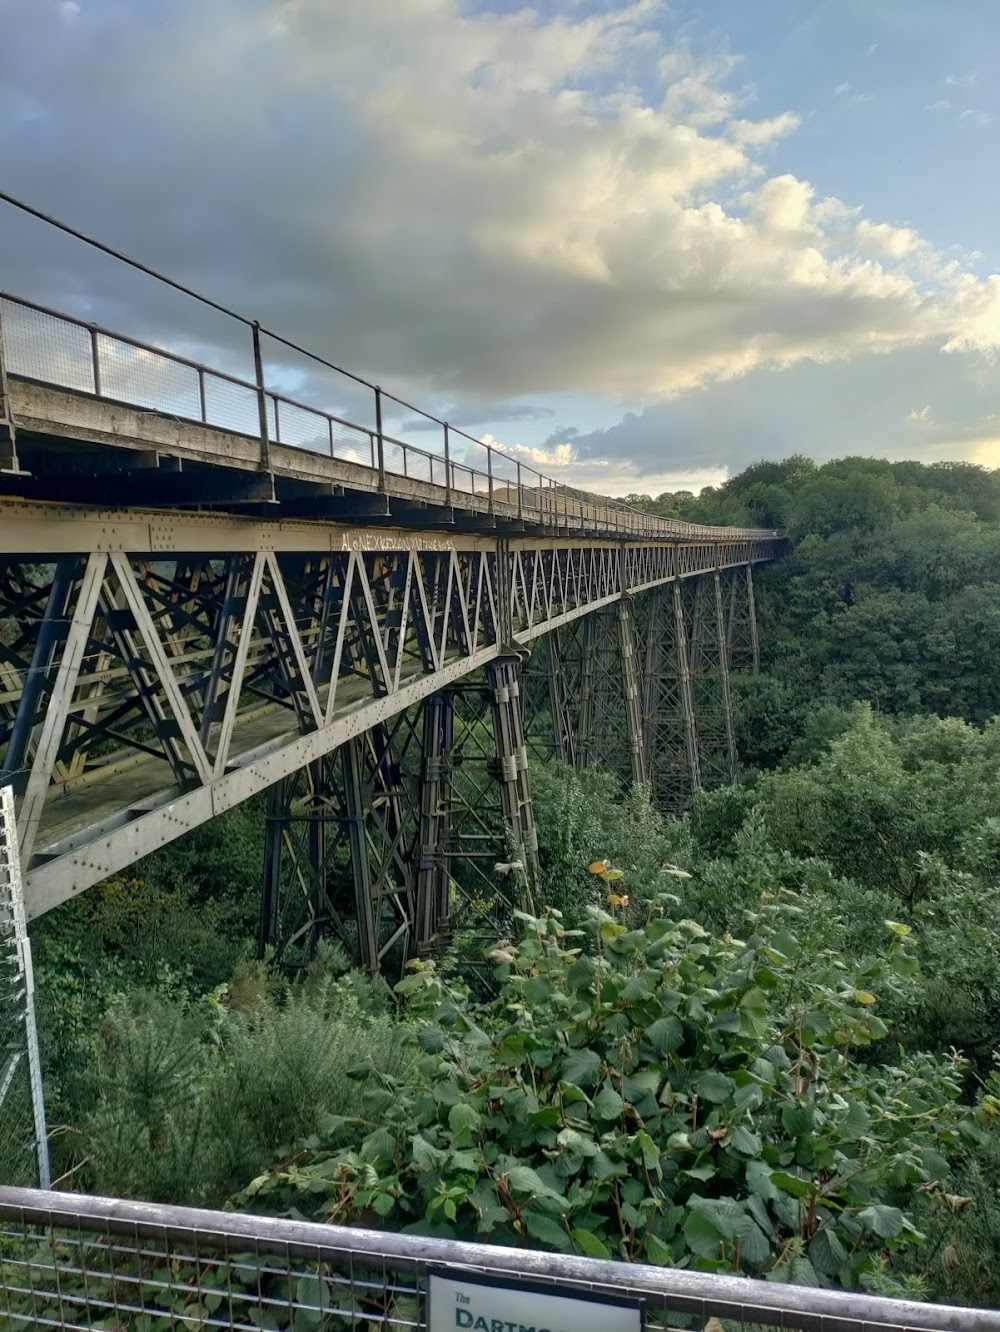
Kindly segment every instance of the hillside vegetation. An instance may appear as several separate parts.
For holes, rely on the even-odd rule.
[[[764,670],[735,681],[743,775],[738,786],[701,794],[684,820],[663,820],[641,790],[621,792],[611,777],[536,762],[531,773],[543,866],[535,914],[490,948],[491,987],[476,984],[449,958],[411,968],[394,992],[357,975],[337,948],[325,948],[307,974],[293,980],[251,960],[262,849],[261,809],[251,803],[38,923],[34,933],[56,1171],[75,1187],[189,1203],[236,1205],[372,1225],[965,1302],[1000,1305],[1000,1076],[1000,962],[995,944],[1000,846],[1000,475],[966,465],[925,466],[847,459],[820,467],[799,458],[754,466],[716,490],[641,502],[691,520],[787,527],[791,551],[757,578]]]

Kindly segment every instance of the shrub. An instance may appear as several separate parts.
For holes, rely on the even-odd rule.
[[[904,988],[916,965],[904,926],[891,926],[883,959],[853,970],[823,943],[831,929],[830,909],[816,900],[765,893],[746,940],[710,935],[693,921],[670,919],[667,898],[654,903],[644,926],[630,929],[618,916],[592,906],[586,936],[565,929],[557,912],[526,919],[523,942],[494,952],[501,994],[492,1005],[475,1005],[425,962],[400,984],[424,1051],[409,1082],[381,1075],[362,1097],[363,1113],[326,1119],[322,1138],[291,1163],[255,1181],[238,1202],[316,1215],[333,1221],[529,1245],[622,1259],[771,1275],[799,1281],[855,1283],[874,1257],[920,1238],[908,1211],[916,1191],[948,1175],[947,1155],[976,1130],[958,1100],[964,1065],[959,1057],[906,1056],[884,1067],[865,1067],[849,1056],[887,1034],[873,1008],[880,993]]]

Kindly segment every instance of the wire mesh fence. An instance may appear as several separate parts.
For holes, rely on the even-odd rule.
[[[581,1313],[576,1326],[610,1326],[608,1310],[631,1307],[648,1332],[741,1332],[773,1326],[815,1332],[1000,1332],[1000,1312],[921,1304],[716,1275],[258,1217],[0,1187],[0,1317],[8,1328],[131,1329],[351,1329],[374,1332],[470,1327],[491,1332],[529,1332],[529,1324],[489,1319],[468,1302],[435,1307],[428,1320],[428,1289],[435,1278],[469,1290],[496,1289],[533,1297],[542,1315],[530,1325],[543,1332],[546,1300],[555,1295],[573,1300]]]

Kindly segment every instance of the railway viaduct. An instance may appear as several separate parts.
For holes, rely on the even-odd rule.
[[[353,376],[343,376],[354,420],[271,388],[266,375],[268,334],[249,326],[253,373],[242,378],[7,295],[0,298],[0,784],[14,787],[27,916],[38,916],[243,801],[267,793],[260,946],[305,952],[322,933],[339,934],[368,969],[392,966],[529,899],[538,861],[528,779],[528,750],[647,782],[662,809],[681,807],[693,789],[736,777],[729,673],[757,667],[752,567],[781,553],[780,532],[690,526],[571,489]]]

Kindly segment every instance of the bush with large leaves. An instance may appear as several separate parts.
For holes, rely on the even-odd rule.
[[[941,1187],[952,1151],[977,1130],[958,1100],[963,1070],[960,1058],[905,1057],[892,1066],[865,1066],[850,1055],[887,1034],[872,1009],[880,992],[907,986],[916,965],[904,926],[888,927],[884,958],[854,971],[822,943],[830,932],[829,908],[818,901],[766,893],[749,938],[711,937],[693,921],[669,919],[670,900],[658,899],[645,926],[631,929],[613,913],[591,909],[589,948],[552,913],[526,921],[523,941],[494,951],[501,993],[493,1004],[477,1006],[445,982],[432,963],[422,963],[400,984],[423,1051],[409,1080],[385,1079],[367,1095],[363,1119],[332,1118],[297,1158],[251,1185],[239,1201],[337,1221],[573,1251],[595,1256],[757,1273],[806,1282],[856,1282],[874,1256],[920,1239],[906,1209],[916,1190]]]

